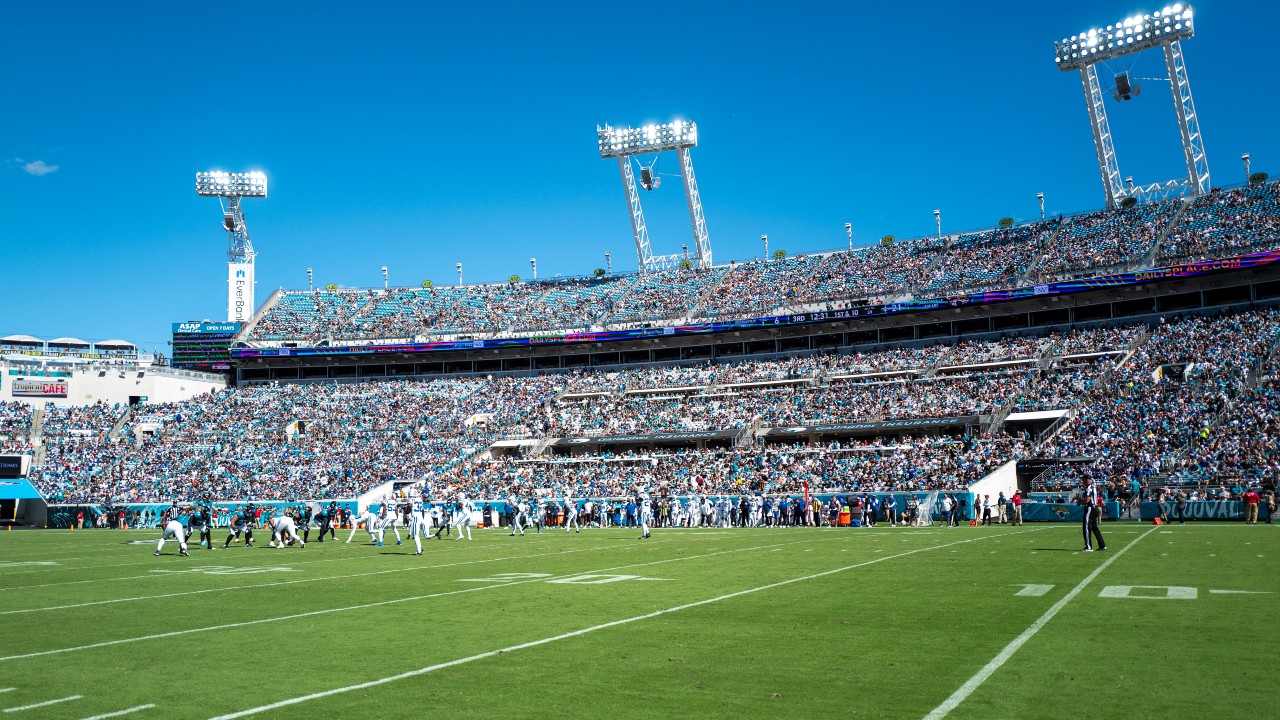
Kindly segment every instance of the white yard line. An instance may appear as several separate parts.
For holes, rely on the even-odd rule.
[[[616,545],[604,545],[539,553],[462,561],[433,565],[423,565],[340,575],[332,575],[284,581],[210,588],[152,595],[103,600],[55,606],[0,611],[0,616],[69,609],[110,604],[176,597],[244,589],[252,589],[345,579],[395,573],[411,572],[469,565],[561,555],[610,549],[620,547]],[[153,574],[139,577],[153,577]],[[343,560],[355,559],[350,557]]]
[[[179,577],[184,577],[183,573],[149,573],[144,575],[112,577],[8,587],[0,587],[0,592],[8,592],[22,590],[117,581]],[[347,561],[359,556],[354,555],[340,558],[330,558],[311,560],[294,560],[298,555],[290,555],[290,565],[307,565],[323,563]],[[606,549],[625,546],[614,543],[610,543],[585,549]],[[279,557],[273,553],[254,557],[265,563],[270,558]],[[153,558],[145,562],[130,563],[134,565],[147,565],[154,566],[156,562]],[[556,550],[559,553],[572,553],[585,551],[580,549]],[[61,570],[96,569],[94,568],[74,568],[60,567],[54,569]],[[497,546],[485,545],[481,549],[487,550]],[[210,556],[209,560],[219,560],[218,556]],[[473,562],[487,562],[492,560],[481,559]],[[264,551],[276,552],[270,548],[264,548]],[[194,555],[192,560],[198,557],[206,557],[203,555]],[[403,555],[408,556],[412,553],[405,551]],[[540,555],[532,555],[528,557],[536,557]]]
[[[974,675],[941,704],[925,716],[925,720],[941,720],[975,691],[1029,640],[1035,635],[1073,599],[1112,563],[1155,529],[1154,527],[1140,535],[1108,558],[1004,648],[1001,652]]]
[[[145,704],[118,711],[96,715],[82,719],[85,720],[106,720],[110,718],[118,717],[140,711],[157,707],[153,704]]]
[[[288,699],[233,713],[217,716],[210,720],[232,720],[343,693],[369,688],[516,651],[535,647],[615,627],[658,617],[747,595],[828,576],[914,554],[987,539],[1003,537],[1016,533],[998,535],[991,534],[876,558],[855,564],[752,588],[588,627],[553,636],[485,652],[374,680]]]
[[[81,699],[82,695],[74,695],[66,697],[18,707],[4,709],[3,713],[11,713],[24,711],[43,707],[61,703]]]
[[[4,656],[0,656],[0,662],[54,655],[199,633],[245,627],[263,624],[378,607],[507,587],[533,582],[543,582],[556,578],[551,577],[503,582],[494,584],[342,607],[319,610],[261,619],[181,630],[43,651]],[[766,545],[720,551],[698,555],[673,558],[570,573],[559,577],[569,578],[587,574],[598,574],[612,571],[709,557],[775,547],[781,544],[798,544],[794,543],[774,543]]]

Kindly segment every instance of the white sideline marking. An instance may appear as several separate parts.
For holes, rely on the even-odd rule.
[[[219,587],[153,595],[103,600],[56,606],[0,611],[0,616],[67,609],[152,599],[158,599],[239,589],[250,589],[360,577],[393,573],[427,570],[466,565],[560,555],[611,549],[618,547],[612,544],[567,550],[560,550],[522,555],[462,561],[437,565],[416,566],[342,575],[318,577],[284,581],[235,586]],[[129,578],[111,578],[114,579],[147,579],[155,575],[142,575]],[[95,582],[99,580],[90,580],[67,583],[54,583],[50,585],[70,584],[82,582]],[[41,585],[23,587],[31,588],[46,587]],[[341,558],[346,561],[352,558]]]
[[[181,630],[70,647],[15,655],[0,656],[0,662],[18,659],[24,659],[99,648],[218,630],[231,629],[268,623],[370,608],[498,588],[510,587],[531,582],[544,582],[543,578],[510,582],[428,594],[342,607],[325,609],[269,618]],[[590,572],[603,572],[686,560],[699,559],[727,554],[774,547],[775,543],[759,546],[721,551],[700,555],[674,558],[607,568]],[[564,577],[573,577],[582,573],[572,573]]]
[[[82,720],[106,720],[109,718],[113,718],[156,707],[154,704],[146,704],[118,711],[96,715]]]
[[[232,720],[325,697],[381,685],[488,658],[507,653],[539,646],[607,629],[759,592],[819,578],[878,563],[927,551],[1002,536],[992,535],[983,535],[946,544],[926,547],[886,556],[879,557],[860,563],[739,591],[704,600],[696,601],[644,614],[576,630],[550,637],[510,646],[354,685],[318,692],[212,718],[209,720]]]
[[[1235,590],[1212,589],[1208,590],[1210,594],[1275,594],[1271,591],[1257,591]]]
[[[923,720],[940,720],[966,699],[979,687],[1064,607],[1081,592],[1094,579],[1112,563],[1155,529],[1151,528],[1107,559],[1010,643],[997,655],[942,703],[927,715]]]
[[[82,695],[74,695],[66,697],[18,707],[4,709],[3,713],[10,713],[23,711],[75,700],[81,699]]]
[[[152,579],[157,579],[165,575],[146,574],[134,576],[122,576],[50,583],[9,587],[0,587],[0,592],[9,592],[17,590],[45,588],[77,584],[85,584],[125,580]],[[138,565],[154,565],[154,560],[103,566],[55,568],[59,570],[81,570],[96,569],[104,567],[114,567]],[[347,557],[331,558],[311,560],[298,560],[291,563],[295,565],[341,562],[351,559],[355,555]],[[618,546],[611,544],[607,544],[584,549],[564,550],[557,550],[543,554],[572,553],[613,548]],[[35,571],[20,571],[13,574],[21,574],[27,572],[44,572],[50,569]],[[489,562],[493,560],[476,560],[475,562]],[[372,547],[363,543],[361,547]],[[543,541],[535,539],[535,543]],[[658,541],[659,545],[666,541]],[[154,545],[154,541],[147,543]]]

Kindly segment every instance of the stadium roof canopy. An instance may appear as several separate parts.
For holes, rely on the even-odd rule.
[[[70,345],[78,345],[89,346],[88,342],[77,338],[65,337],[57,338],[48,341],[49,344]]]
[[[0,338],[0,341],[9,342],[40,343],[45,342],[38,338],[28,335],[16,334]]]
[[[95,343],[95,345],[101,347],[105,346],[116,347],[125,347],[132,348],[136,347],[134,344],[124,340],[114,339],[109,339],[107,340],[103,340]]]

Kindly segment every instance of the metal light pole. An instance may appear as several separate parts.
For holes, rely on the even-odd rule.
[[[381,270],[384,281],[384,290],[389,290],[388,270],[387,266],[382,266]]]
[[[313,275],[313,270],[310,266],[306,270],[308,281],[309,291],[314,292]]]
[[[462,263],[456,263],[456,267],[458,278],[458,285],[461,286],[462,284]]]
[[[537,265],[536,258],[531,257],[529,260],[532,270],[532,279],[535,280],[537,279]]]
[[[933,213],[935,217],[935,221],[937,226],[937,236],[940,240],[942,236],[941,226],[940,215],[940,209],[934,209]]]
[[[848,248],[851,253],[853,248],[852,237],[852,228],[851,223],[846,222],[844,227],[848,238]]]
[[[767,262],[769,256],[768,243],[768,238],[767,234],[762,234],[761,239],[763,244],[764,254],[764,258]]]
[[[604,254],[606,262],[606,274],[611,274],[611,253],[607,251]]]
[[[1044,192],[1037,192],[1037,199],[1039,204],[1040,216],[1041,221],[1045,221],[1045,213]]]
[[[1243,163],[1246,181],[1247,183],[1251,176],[1251,172],[1250,157],[1249,153],[1242,153],[1241,159]]]

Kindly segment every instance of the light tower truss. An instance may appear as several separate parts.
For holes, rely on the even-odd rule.
[[[599,152],[602,158],[617,158],[636,244],[639,269],[642,274],[678,267],[686,258],[686,254],[653,255],[632,162],[634,156],[674,150],[677,154],[697,252],[694,265],[699,268],[709,268],[712,264],[712,251],[689,149],[697,145],[697,128],[694,122],[675,121],[670,123],[632,128],[597,127]]]
[[[1150,14],[1134,15],[1115,24],[1096,28],[1055,42],[1055,59],[1060,71],[1080,70],[1098,162],[1108,208],[1115,208],[1127,199],[1153,201],[1177,196],[1206,194],[1210,188],[1209,169],[1180,44],[1194,35],[1194,12],[1189,4],[1179,3]],[[1121,177],[1096,68],[1097,63],[1157,47],[1162,48],[1169,77],[1187,172],[1186,177],[1167,181],[1127,187]]]
[[[267,180],[265,174],[260,172],[236,173],[215,171],[196,173],[196,191],[199,196],[218,197],[223,213],[223,227],[228,234],[228,322],[246,322],[250,320],[255,309],[254,294],[254,269],[256,255],[248,234],[241,205],[242,197],[267,197]]]

